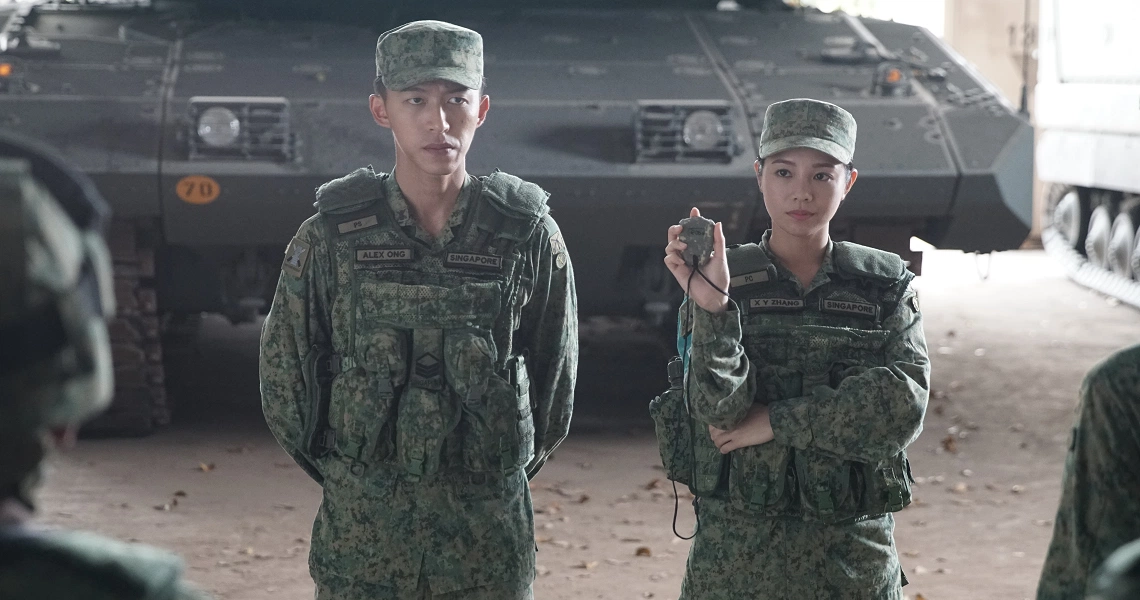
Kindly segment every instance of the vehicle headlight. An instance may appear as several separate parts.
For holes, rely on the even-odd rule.
[[[198,119],[196,128],[198,137],[209,146],[218,147],[229,146],[236,141],[241,131],[241,124],[236,114],[231,110],[225,107],[215,106],[204,111]]]
[[[709,110],[695,110],[685,119],[682,130],[683,142],[693,150],[702,151],[713,150],[724,138],[724,128],[720,116]]]

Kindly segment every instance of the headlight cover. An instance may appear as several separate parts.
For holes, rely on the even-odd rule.
[[[196,129],[198,137],[209,146],[219,148],[232,145],[238,138],[241,132],[241,124],[236,114],[231,110],[225,107],[215,106],[204,111],[198,119]]]
[[[724,127],[720,117],[711,111],[707,110],[695,110],[685,119],[682,130],[682,139],[685,144],[696,151],[707,151],[712,150],[723,141],[724,133]]]

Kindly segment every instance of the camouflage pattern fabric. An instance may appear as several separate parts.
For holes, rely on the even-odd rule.
[[[51,150],[7,132],[0,132],[0,295],[0,343],[16,345],[5,349],[0,369],[0,510],[16,502],[32,507],[42,461],[54,447],[48,440],[48,430],[76,427],[108,406],[114,382],[106,321],[115,313],[110,256],[101,232],[106,210],[92,183]],[[126,544],[91,534],[36,529],[13,519],[0,523],[0,599],[169,600],[202,600],[206,597],[181,581],[182,563],[176,556],[142,545]]]
[[[850,598],[865,600],[902,600],[901,569],[893,539],[894,521],[891,515],[840,525],[806,523],[793,519],[749,519],[719,507],[706,506],[703,498],[698,509],[699,529],[691,548],[680,600],[739,600],[749,598],[768,600],[832,600]]]
[[[729,452],[715,493],[699,490],[702,521],[689,557],[687,598],[719,598],[706,574],[723,572],[722,589],[741,591],[774,586],[790,598],[841,597],[898,598],[899,566],[891,541],[891,521],[881,515],[903,509],[910,501],[910,472],[904,449],[920,434],[929,390],[929,365],[916,293],[910,286],[911,276],[897,256],[848,243],[831,243],[819,272],[806,288],[770,253],[767,233],[759,245],[728,250],[733,279],[729,311],[716,315],[695,307],[688,386],[696,436],[709,445],[707,424],[728,430],[742,419],[755,401],[769,405],[774,441]],[[783,553],[800,545],[835,563],[827,569],[850,568],[850,587],[839,593],[830,588],[843,580],[793,576],[794,569],[768,569],[769,564],[783,564]],[[759,543],[739,559],[714,550],[737,536],[792,536],[776,545]],[[742,267],[741,252],[763,252],[755,264],[769,265],[769,270]],[[722,562],[731,562],[737,567],[722,571]],[[819,542],[837,540],[833,548]]]
[[[1140,596],[1140,538],[1113,552],[1094,575],[1089,586],[1090,592],[1087,600],[1134,600]]]
[[[175,555],[140,544],[127,544],[88,533],[53,531],[38,531],[14,527],[0,528],[0,599],[24,599],[143,600],[208,600],[208,596],[181,581],[182,563]]]
[[[1140,344],[1119,351],[1091,369],[1081,386],[1079,414],[1074,427],[1064,469],[1061,498],[1055,521],[1053,537],[1047,554],[1037,592],[1037,600],[1075,600],[1084,598],[1089,589],[1090,576],[1113,551],[1140,536]]]
[[[577,316],[572,267],[556,224],[546,213],[544,192],[504,173],[466,181],[447,242],[429,237],[410,222],[395,179],[363,168],[318,190],[318,214],[302,225],[289,249],[274,301],[262,331],[261,382],[265,420],[283,448],[325,488],[313,532],[309,566],[321,598],[418,598],[423,581],[434,595],[480,593],[477,588],[527,590],[534,576],[533,517],[527,479],[536,473],[568,432],[577,360]],[[314,453],[309,434],[315,419],[309,362],[316,348],[333,349],[344,367],[332,378],[327,423],[335,435],[327,454]]]
[[[381,78],[386,88],[395,91],[401,91],[426,81],[440,79],[457,83],[471,89],[481,89],[483,79],[483,45],[481,36],[475,31],[440,21],[425,20],[409,23],[384,33],[378,38],[376,48],[376,75]]]
[[[758,155],[762,159],[787,149],[801,147],[811,148],[828,154],[844,164],[851,163],[855,148],[857,125],[852,115],[840,107],[827,102],[800,98],[773,103],[766,109]]]

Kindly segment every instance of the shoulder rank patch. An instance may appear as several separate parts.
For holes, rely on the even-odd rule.
[[[339,233],[344,234],[358,232],[378,225],[378,219],[376,215],[371,215],[340,223],[337,226]]]
[[[444,262],[446,266],[451,267],[466,268],[498,271],[502,270],[502,256],[471,253],[450,252],[446,254]]]
[[[753,298],[749,300],[749,312],[788,311],[803,310],[806,306],[804,299],[774,298]]]
[[[870,303],[862,302],[839,300],[823,299],[821,302],[820,311],[830,313],[848,315],[874,319],[878,317],[878,306]]]
[[[916,313],[920,311],[920,307],[918,295],[917,291],[915,291],[914,295],[909,299],[909,303],[911,307]]]
[[[304,273],[311,251],[311,245],[295,237],[292,239],[285,252],[285,256],[282,266],[283,271],[295,277],[300,278]]]
[[[550,238],[551,251],[556,267],[561,268],[565,266],[567,261],[566,253],[567,249],[561,231],[557,231]]]
[[[414,249],[407,247],[357,246],[355,250],[355,263],[360,267],[379,266],[400,263],[412,262],[415,258]]]
[[[730,287],[737,288],[759,283],[769,282],[770,278],[768,271],[764,270],[731,277],[730,282]]]

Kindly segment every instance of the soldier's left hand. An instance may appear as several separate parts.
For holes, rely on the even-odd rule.
[[[722,454],[726,454],[736,449],[744,447],[764,444],[773,440],[774,436],[770,420],[769,406],[757,403],[752,406],[743,420],[730,430],[722,430],[710,425],[709,432],[712,440]]]

